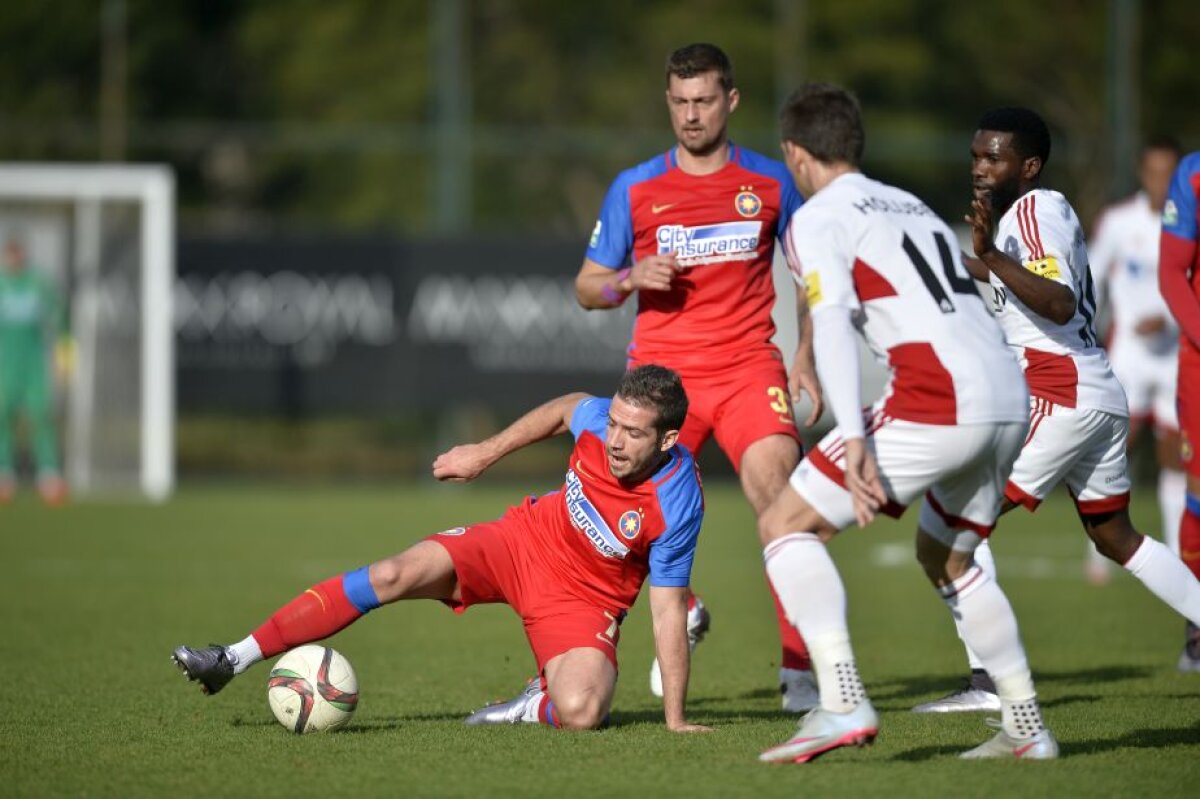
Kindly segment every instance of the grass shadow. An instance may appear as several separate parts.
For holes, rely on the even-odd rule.
[[[965,672],[952,675],[924,675],[908,678],[872,683],[868,688],[873,702],[882,709],[897,709],[886,705],[891,701],[910,701],[946,693],[957,688],[965,677]],[[1124,681],[1149,678],[1159,672],[1155,668],[1143,666],[1110,666],[1062,671],[1035,671],[1034,680],[1036,685],[1066,685],[1077,684],[1093,686],[1097,683],[1115,683]],[[1095,700],[1097,696],[1073,697],[1069,701]],[[1054,703],[1045,703],[1048,707]]]

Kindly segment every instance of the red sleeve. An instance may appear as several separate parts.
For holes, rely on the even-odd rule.
[[[1183,332],[1196,348],[1200,349],[1200,298],[1192,288],[1188,276],[1196,255],[1197,242],[1184,239],[1165,231],[1160,236],[1159,281],[1161,293]]]

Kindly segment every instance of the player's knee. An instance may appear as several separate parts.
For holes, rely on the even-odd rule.
[[[380,600],[385,603],[401,597],[410,588],[414,581],[414,568],[403,556],[399,555],[379,561],[371,565],[369,572],[371,585]]]
[[[1087,525],[1087,531],[1098,552],[1105,557],[1119,564],[1124,564],[1131,558],[1141,544],[1144,537],[1133,528],[1127,516],[1118,515],[1102,524]]]
[[[370,568],[370,583],[379,596],[395,594],[398,590],[403,578],[403,568],[402,564],[397,563],[395,558],[389,558],[372,564]]]
[[[555,710],[562,728],[573,730],[588,730],[597,729],[602,725],[607,714],[607,710],[600,696],[595,691],[570,691],[554,697]]]

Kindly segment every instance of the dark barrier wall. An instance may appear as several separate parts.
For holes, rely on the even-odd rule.
[[[393,238],[336,238],[320,237],[229,241],[185,237],[179,242],[175,316],[178,335],[178,405],[182,412],[222,411],[282,414],[297,417],[327,413],[383,414],[482,402],[499,409],[520,408],[573,389],[607,393],[622,368],[633,317],[632,306],[617,312],[585,312],[574,299],[573,279],[583,258],[584,243],[503,239],[401,241]]]

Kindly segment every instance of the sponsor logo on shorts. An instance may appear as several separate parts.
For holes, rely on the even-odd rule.
[[[723,262],[751,260],[756,257],[760,241],[762,223],[758,221],[738,221],[691,227],[680,225],[662,225],[656,230],[657,254],[674,253],[682,265],[698,265]]]
[[[467,527],[458,527],[452,528],[438,532],[437,535],[448,536],[460,536],[465,534]]]
[[[739,214],[745,217],[753,217],[758,215],[762,208],[762,202],[759,197],[750,190],[751,187],[746,187],[735,197],[735,208]]]
[[[622,543],[607,525],[599,512],[583,491],[582,483],[573,470],[568,470],[566,477],[566,486],[565,499],[568,513],[574,526],[587,537],[590,542],[601,555],[607,558],[624,559],[629,552],[628,546]]]
[[[640,532],[642,520],[641,514],[637,511],[633,510],[628,510],[620,517],[618,528],[621,535],[628,540],[632,540],[636,538]]]

